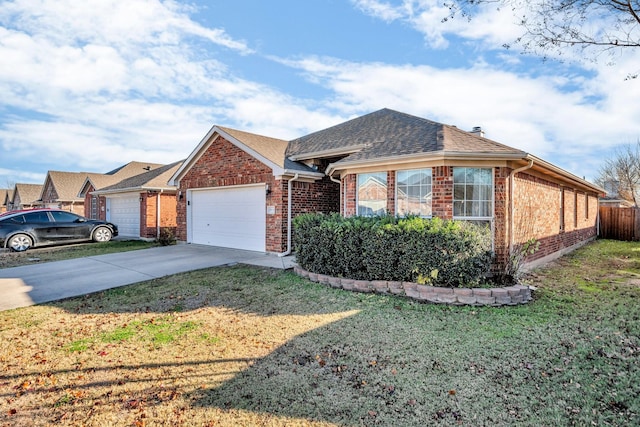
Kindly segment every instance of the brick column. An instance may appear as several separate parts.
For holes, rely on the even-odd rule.
[[[432,187],[432,213],[434,217],[439,217],[445,219],[453,219],[453,168],[449,166],[438,166],[431,169],[433,178]]]

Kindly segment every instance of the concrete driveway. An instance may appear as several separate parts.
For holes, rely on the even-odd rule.
[[[4,269],[0,269],[0,311],[77,296],[174,274],[204,268],[242,263],[284,269],[293,267],[293,257],[281,258],[272,254],[198,245],[182,244],[173,246],[157,247],[148,249],[31,265]]]

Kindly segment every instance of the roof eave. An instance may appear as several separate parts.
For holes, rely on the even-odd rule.
[[[392,164],[413,163],[425,161],[455,159],[478,160],[498,160],[502,161],[509,160],[521,160],[527,157],[527,153],[523,152],[503,153],[484,153],[454,152],[441,150],[427,153],[413,154],[394,156],[378,157],[374,159],[366,159],[347,161],[342,161],[329,164],[326,174],[331,175],[337,170],[355,166],[360,167],[371,165],[385,164],[394,165]]]
[[[540,165],[544,167],[544,168],[564,177],[576,183],[602,194],[606,194],[606,190],[598,186],[567,171],[544,160],[528,153],[525,160],[533,160],[534,164]]]
[[[293,161],[300,161],[323,158],[327,158],[351,154],[360,151],[368,146],[367,144],[359,144],[359,145],[323,150],[312,152],[298,154],[287,157]]]
[[[90,193],[96,195],[100,195],[120,193],[129,193],[147,191],[177,191],[177,188],[174,186],[156,186],[143,185],[139,186],[114,189],[95,190]]]

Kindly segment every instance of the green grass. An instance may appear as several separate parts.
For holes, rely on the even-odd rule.
[[[17,425],[29,419],[41,424],[56,420],[63,425],[178,425],[222,425],[447,426],[615,426],[640,424],[640,243],[597,241],[526,277],[536,288],[533,301],[526,305],[494,308],[430,305],[392,296],[352,293],[309,282],[288,272],[243,266],[208,269],[164,278],[53,304],[0,313],[0,338],[5,345],[0,356],[8,366],[0,381],[0,392],[6,395],[3,382],[13,397],[0,403],[2,414],[19,407],[20,411],[8,421]],[[23,329],[27,317],[38,325]]]
[[[150,248],[157,245],[157,243],[137,240],[132,240],[128,241],[113,241],[101,243],[89,243],[57,246],[38,248],[19,253],[11,252],[4,252],[0,253],[0,269],[32,264],[78,258],[120,252]]]

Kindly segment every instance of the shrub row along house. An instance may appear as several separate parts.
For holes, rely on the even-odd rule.
[[[397,215],[416,214],[427,217],[472,221],[488,225],[492,231],[496,265],[504,265],[514,247],[534,238],[540,242],[540,249],[527,260],[531,263],[542,263],[597,237],[598,197],[604,193],[602,189],[538,157],[485,138],[480,128],[471,132],[388,109],[383,109],[291,141],[281,140],[218,126],[213,127],[171,177],[169,184],[177,188],[177,239],[184,242],[287,254],[291,252],[292,218],[306,212],[340,212],[343,216],[388,214]]]

